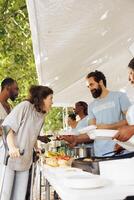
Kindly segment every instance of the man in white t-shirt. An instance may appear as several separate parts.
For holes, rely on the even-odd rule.
[[[0,126],[4,120],[8,114],[9,114],[11,110],[11,106],[8,101],[10,98],[13,101],[17,98],[19,89],[17,83],[14,79],[10,78],[6,78],[2,81],[1,85],[0,100]],[[0,191],[1,189],[1,179],[2,175],[3,157],[1,154],[3,147],[2,139],[1,135],[2,137],[2,131],[0,127]]]
[[[19,89],[18,86],[17,82],[14,79],[10,78],[6,78],[2,81],[1,85],[0,100],[0,126],[2,122],[5,118],[10,112],[11,110],[11,106],[8,101],[10,98],[13,101],[17,98]]]

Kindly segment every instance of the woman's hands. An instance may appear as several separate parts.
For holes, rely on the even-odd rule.
[[[19,158],[20,157],[20,153],[19,148],[18,148],[14,146],[10,146],[9,150],[9,154],[11,158]]]
[[[37,147],[35,148],[34,146],[34,149],[36,153],[36,154],[41,155],[42,153],[42,152],[41,148]]]
[[[7,143],[9,150],[9,154],[11,158],[16,158],[20,157],[20,153],[19,148],[16,147],[14,141],[14,133],[12,129],[10,129],[8,134],[7,137]]]
[[[49,139],[50,136],[44,136],[46,135],[42,136],[39,135],[37,139],[44,143],[47,143],[51,141],[50,137]]]

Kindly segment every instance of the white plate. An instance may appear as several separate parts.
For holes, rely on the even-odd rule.
[[[91,178],[93,176],[97,176],[99,175],[94,175],[90,173],[82,171],[83,170],[79,171],[81,170],[77,171],[72,171],[68,172],[70,171],[64,173],[63,176],[63,178],[78,177],[83,177],[83,178],[85,177],[88,178],[86,177]]]
[[[55,170],[55,172],[60,172],[58,173],[63,172],[69,172],[72,171],[70,172],[74,171],[72,172],[76,171],[74,172],[78,171],[76,172],[81,171],[82,171],[82,169],[70,167],[56,167]]]
[[[89,125],[91,126],[87,126],[78,130],[79,133],[91,133],[89,132],[96,129],[96,126],[94,125]]]
[[[110,182],[109,180],[101,178],[100,177],[95,175],[96,176],[88,176],[81,174],[80,175],[76,174],[78,175],[68,176],[68,177],[64,179],[64,186],[67,187],[74,189],[91,189],[103,187],[109,184]]]
[[[56,168],[55,173],[55,175],[60,177],[64,177],[70,175],[68,176],[78,174],[83,170],[76,168],[65,167],[67,168],[58,167],[60,168]]]
[[[64,176],[66,174],[74,173],[78,173],[83,170],[81,170],[81,169],[69,167],[50,167],[49,170],[49,172],[56,175],[57,176]]]
[[[104,140],[112,140],[112,139],[115,135],[117,132],[117,130],[102,129],[98,129],[94,130],[91,130],[89,134],[91,139],[96,139],[99,140],[97,139]]]

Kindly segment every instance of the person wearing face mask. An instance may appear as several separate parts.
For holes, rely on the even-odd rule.
[[[88,85],[88,87],[92,95],[95,100],[91,103],[89,105],[88,110],[89,124],[92,125],[96,125],[98,129],[117,129],[127,124],[127,122],[125,118],[125,115],[130,105],[130,102],[128,98],[125,93],[114,91],[109,91],[106,86],[106,80],[105,75],[101,72],[96,70],[96,71],[89,73],[86,78]],[[113,141],[109,141],[103,140],[105,141],[99,140],[95,140],[94,143],[94,150],[95,156],[102,156],[106,153],[114,150],[115,148],[115,142]],[[90,137],[86,134],[80,134],[82,135],[62,138],[69,142],[72,147],[80,143],[90,141]]]
[[[127,115],[126,113],[127,120],[129,124],[128,126],[124,126],[118,129],[118,132],[113,139],[116,139],[122,142],[124,142],[130,139],[134,134],[134,105],[132,105],[128,110]],[[132,85],[134,85],[134,58],[129,62],[128,66],[129,70],[128,74],[129,72],[129,80]]]
[[[9,151],[10,158],[9,158],[7,167],[6,168],[6,172],[4,177],[1,196],[1,200],[7,200],[14,199],[25,200],[29,171],[32,162],[33,148],[37,149],[36,142],[39,134],[44,123],[44,118],[51,108],[52,104],[53,95],[53,91],[51,88],[44,86],[32,86],[29,91],[29,98],[19,104],[11,111],[2,124],[2,126],[8,128],[7,139],[7,144]],[[20,157],[20,150],[24,150],[24,154]]]

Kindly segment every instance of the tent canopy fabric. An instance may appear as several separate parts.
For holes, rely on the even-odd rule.
[[[31,31],[32,35],[33,47],[37,71],[40,84],[47,85],[53,88],[55,94],[54,97],[54,106],[72,106],[76,102],[82,100],[88,102],[92,101],[92,98],[88,89],[86,86],[86,82],[85,78],[88,73],[96,69],[102,71],[106,76],[108,84],[108,88],[112,90],[119,90],[126,91],[131,99],[133,100],[132,89],[128,81],[127,65],[132,57],[131,53],[134,48],[130,48],[134,41],[134,28],[133,24],[134,14],[134,0],[129,0],[125,1],[121,0],[62,0],[27,0],[27,4]]]

